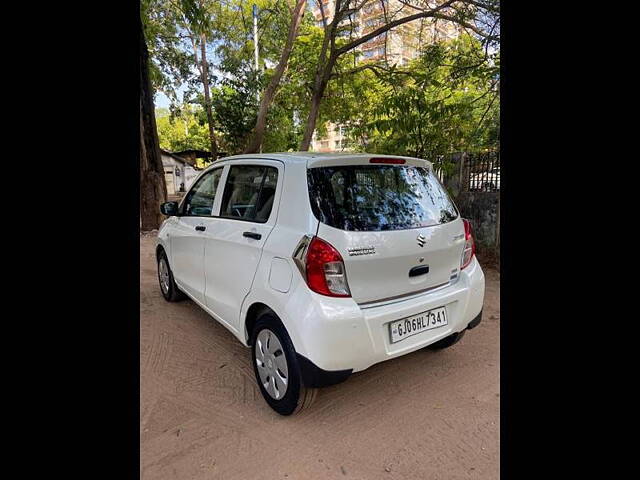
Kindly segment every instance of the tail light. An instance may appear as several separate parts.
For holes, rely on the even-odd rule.
[[[472,259],[475,254],[476,250],[475,243],[472,233],[472,229],[469,220],[463,219],[464,228],[465,234],[465,244],[461,259],[461,264],[460,269],[462,270],[470,264]]]
[[[346,277],[344,262],[339,252],[331,245],[318,237],[305,237],[296,249],[294,256],[294,260],[303,274],[310,289],[315,292],[324,295],[334,297],[351,297]]]

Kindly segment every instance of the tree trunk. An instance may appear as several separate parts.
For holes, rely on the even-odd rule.
[[[287,40],[285,46],[275,70],[274,74],[262,97],[256,122],[253,135],[244,153],[257,153],[263,141],[266,127],[266,121],[269,108],[274,98],[282,77],[286,69],[296,36],[305,10],[306,0],[298,0],[292,14]]]
[[[314,85],[311,104],[302,140],[300,146],[300,151],[308,151],[310,146],[313,135],[315,129],[321,102],[337,58],[333,56],[330,56],[321,73],[317,77]]]
[[[145,231],[158,229],[162,221],[163,217],[159,210],[160,204],[166,201],[167,197],[166,187],[155,117],[154,94],[149,75],[148,52],[141,21],[140,23],[140,154],[140,204],[141,230]]]
[[[211,148],[212,160],[216,160],[218,156],[218,152],[217,143],[214,131],[214,125],[209,86],[209,79],[208,64],[206,54],[206,38],[204,34],[200,34],[201,64],[201,76],[204,89],[205,105],[205,109],[207,117]]]
[[[336,3],[336,11],[333,19],[330,24],[325,27],[323,42],[320,54],[318,59],[313,88],[311,105],[299,150],[308,152],[316,124],[321,102],[333,68],[337,59],[335,53],[335,44],[336,28],[341,18],[337,18],[339,5]]]
[[[303,136],[299,150],[302,151],[307,151],[309,150],[315,128],[321,102],[324,91],[324,89],[314,89],[310,108]]]

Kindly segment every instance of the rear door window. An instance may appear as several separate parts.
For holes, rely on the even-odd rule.
[[[221,217],[264,223],[268,220],[273,204],[278,175],[278,170],[274,167],[255,165],[236,165],[230,167],[224,191],[220,213]]]
[[[318,219],[329,226],[350,231],[369,231],[392,230],[415,228],[447,223],[457,218],[458,214],[446,191],[429,168],[405,165],[401,166],[377,165],[350,165],[342,166],[312,168],[308,170],[308,183],[312,209]]]

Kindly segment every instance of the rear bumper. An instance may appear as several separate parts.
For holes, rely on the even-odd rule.
[[[469,323],[466,328],[469,330],[473,329],[474,328],[478,325],[479,325],[482,319],[482,311],[470,322]]]
[[[440,289],[409,299],[371,306],[359,306],[350,298],[333,298],[320,296],[305,289],[304,298],[289,304],[294,311],[287,312],[290,317],[297,315],[297,320],[287,325],[292,337],[297,352],[320,371],[339,372],[355,372],[363,370],[374,364],[407,354],[436,342],[454,333],[473,328],[480,323],[483,304],[485,283],[483,272],[475,257],[471,264],[461,272],[457,282]],[[396,343],[390,343],[389,323],[442,306],[446,308],[448,320],[447,326],[425,331]]]
[[[352,369],[340,370],[324,370],[305,357],[299,354],[297,354],[298,363],[300,367],[302,377],[304,385],[311,388],[318,388],[333,385],[344,381],[352,374]]]

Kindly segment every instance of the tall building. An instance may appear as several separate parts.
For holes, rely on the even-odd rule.
[[[427,18],[403,24],[365,42],[356,49],[360,54],[357,61],[384,62],[390,65],[404,65],[419,54],[421,46],[438,41],[456,38],[460,31],[456,24]],[[398,0],[369,0],[361,9],[341,21],[339,36],[358,38],[371,32],[387,22],[414,14],[416,10]],[[320,152],[340,151],[349,149],[346,132],[346,127],[329,123],[327,127],[327,134],[320,138],[315,131],[310,149]],[[313,0],[311,4],[314,17],[318,26],[323,27],[322,13],[323,9],[327,23],[331,21],[335,7],[335,0]]]

